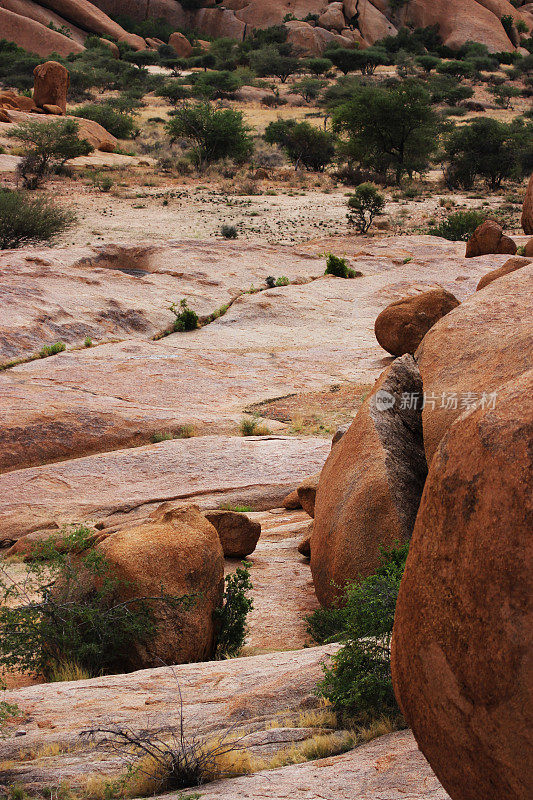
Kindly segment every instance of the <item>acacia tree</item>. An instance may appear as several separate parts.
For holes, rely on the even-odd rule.
[[[427,169],[431,156],[435,152],[440,128],[440,119],[431,107],[429,93],[418,81],[410,79],[385,87],[361,86],[351,99],[335,108],[333,112],[333,129],[345,137],[344,150],[350,159],[374,170],[386,178],[392,170],[397,184],[405,174],[421,173]]]
[[[172,141],[182,138],[189,140],[192,145],[192,154],[194,162],[200,167],[223,158],[231,158],[238,162],[244,162],[253,152],[253,142],[248,129],[244,122],[242,113],[229,109],[220,109],[207,102],[194,105],[189,105],[180,109],[175,113],[167,124],[167,129]]]

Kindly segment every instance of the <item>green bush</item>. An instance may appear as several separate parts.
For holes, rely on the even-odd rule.
[[[327,255],[326,264],[325,275],[331,275],[345,279],[357,277],[359,275],[355,271],[348,267],[346,259],[338,257],[331,253]]]
[[[278,119],[267,126],[264,136],[265,141],[271,144],[278,144],[286,150],[288,156],[297,168],[301,166],[308,170],[323,171],[328,164],[333,160],[335,153],[335,140],[331,133],[318,128],[307,122],[298,122],[293,119],[284,120]]]
[[[120,671],[123,667],[124,658],[135,642],[148,642],[156,632],[156,626],[146,598],[137,597],[129,601],[117,601],[114,597],[123,583],[114,576],[105,556],[91,545],[91,532],[81,525],[59,538],[48,539],[36,549],[23,579],[12,578],[6,568],[0,568],[0,666],[40,675],[50,678],[59,664],[68,662],[76,665],[91,675]],[[150,598],[150,605],[158,601],[172,608],[190,599],[168,597],[162,592],[155,598]]]
[[[243,86],[242,82],[234,71],[212,71],[203,73],[196,73],[193,78],[193,95],[210,100],[231,97]]]
[[[179,307],[175,302],[170,306],[170,310],[174,313],[176,317],[173,328],[175,332],[187,332],[195,330],[198,328],[198,316],[193,310],[188,307],[187,299],[182,299],[179,304]]]
[[[356,227],[359,233],[366,234],[371,226],[375,216],[382,213],[385,206],[385,197],[378,191],[377,187],[370,183],[364,183],[358,186],[354,194],[349,198],[348,203],[350,210],[348,214],[348,221]]]
[[[9,189],[0,189],[0,249],[6,249],[17,248],[30,243],[50,241],[70,228],[75,222],[76,218],[73,212],[61,208],[55,205],[46,197],[33,198],[22,192]]]
[[[333,65],[332,61],[328,58],[314,57],[305,60],[304,64],[305,68],[311,73],[317,76],[321,76],[330,71]]]
[[[39,352],[39,358],[46,358],[57,354],[66,350],[66,345],[62,342],[57,342],[54,344],[49,346],[47,345],[43,346]]]
[[[222,608],[215,612],[215,617],[218,623],[216,657],[220,659],[237,656],[244,645],[247,629],[247,616],[253,608],[253,601],[248,594],[253,588],[250,578],[251,562],[243,561],[241,567],[237,568],[236,572],[226,576]]]
[[[291,92],[299,94],[303,97],[306,102],[310,102],[318,98],[322,90],[326,86],[326,82],[309,76],[306,76],[299,81],[292,84],[291,88]]]
[[[346,587],[342,599],[343,607],[336,612],[319,610],[309,620],[310,630],[320,630],[323,637],[329,625],[334,637],[343,643],[343,647],[333,656],[331,665],[324,668],[324,677],[318,686],[318,691],[329,701],[340,715],[360,719],[388,714],[399,715],[399,710],[393,693],[390,665],[390,650],[396,603],[409,545],[403,545],[382,551],[380,565],[376,573]]]
[[[79,156],[88,155],[94,148],[85,140],[79,138],[79,125],[74,119],[64,119],[56,122],[25,121],[9,130],[6,135],[21,141],[25,151],[25,155],[18,168],[20,174],[26,187],[34,189],[39,186],[48,174],[63,167],[68,160]]]
[[[238,232],[236,226],[232,225],[224,224],[221,228],[221,234],[223,238],[228,239],[236,239],[238,236]]]
[[[438,236],[453,241],[467,241],[478,226],[486,220],[487,216],[485,213],[474,210],[456,212],[452,214],[443,222],[438,225],[430,227],[428,231],[428,235]]]
[[[133,117],[129,114],[113,108],[110,104],[105,103],[99,104],[88,104],[77,108],[71,113],[75,116],[95,121],[103,127],[111,134],[117,138],[122,139],[131,139],[135,131],[135,122]]]
[[[178,80],[171,80],[166,82],[156,90],[155,94],[168,100],[172,105],[177,106],[182,101],[190,97],[191,97],[191,89]]]
[[[225,158],[232,158],[238,162],[242,162],[249,158],[253,151],[253,142],[248,129],[244,122],[242,113],[229,109],[219,109],[208,103],[201,103],[195,106],[188,106],[177,110],[167,125],[167,129],[172,141],[182,138],[188,139],[192,144],[192,158],[198,166]]]
[[[250,56],[250,66],[259,77],[278,77],[282,83],[286,83],[289,77],[293,74],[299,71],[300,65],[299,59],[295,56],[281,53],[279,48],[273,45],[269,45],[259,50],[252,52]]]

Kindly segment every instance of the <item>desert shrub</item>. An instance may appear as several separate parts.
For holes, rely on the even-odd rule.
[[[96,103],[92,104],[88,104],[77,108],[71,113],[75,116],[92,120],[100,124],[111,134],[117,138],[122,139],[131,139],[135,131],[135,122],[132,115],[114,108],[108,103]]]
[[[161,18],[148,17],[147,19],[137,20],[127,15],[122,14],[118,14],[111,17],[128,32],[136,34],[144,38],[155,38],[167,41],[174,31],[179,30],[165,19]],[[180,32],[185,34],[185,30]]]
[[[327,131],[322,130],[306,122],[298,122],[294,119],[273,121],[267,126],[264,137],[268,143],[280,145],[286,152],[289,158],[297,167],[302,166],[308,170],[323,171],[328,164],[333,160],[335,153],[334,137]]]
[[[250,577],[251,562],[243,561],[241,567],[237,568],[236,572],[226,576],[222,607],[214,612],[217,623],[217,638],[216,657],[220,659],[234,657],[238,655],[244,644],[247,631],[247,616],[253,608],[253,601],[249,596],[249,592],[253,589]]]
[[[397,184],[406,173],[411,178],[414,172],[422,173],[427,169],[431,156],[436,151],[440,120],[431,108],[429,95],[425,87],[416,80],[410,79],[385,87],[361,86],[352,99],[335,107],[333,111],[333,129],[344,136],[344,150],[348,158],[374,170],[386,178],[391,171]]]
[[[385,203],[385,198],[373,184],[369,183],[364,183],[357,187],[353,195],[349,198],[348,203],[349,208],[348,219],[349,223],[354,225],[360,234],[366,234],[371,226],[375,216],[382,213]]]
[[[428,87],[430,94],[432,104],[444,103],[450,106],[455,106],[459,103],[474,96],[474,90],[470,87],[462,84],[452,77],[447,75],[434,75],[429,78]]]
[[[20,140],[26,153],[19,166],[19,173],[24,183],[27,188],[35,188],[41,184],[47,174],[64,166],[67,161],[78,156],[87,155],[94,149],[86,140],[79,138],[79,130],[78,123],[72,119],[65,119],[55,122],[25,121],[9,130],[6,135]]]
[[[245,161],[253,153],[253,142],[248,129],[244,122],[242,113],[229,109],[219,109],[207,102],[192,106],[187,106],[176,111],[172,118],[167,124],[167,129],[172,141],[182,138],[189,140],[192,144],[192,156],[195,163],[199,166],[225,158],[232,158],[239,163]]]
[[[315,57],[313,58],[309,58],[304,61],[304,67],[311,73],[317,76],[325,75],[331,69],[333,65],[332,61],[328,58]]]
[[[174,322],[173,328],[175,332],[186,332],[196,330],[198,326],[198,317],[196,313],[188,307],[187,299],[182,299],[179,304],[173,302],[170,308],[176,318]]]
[[[513,98],[519,97],[522,91],[517,87],[507,84],[502,84],[491,87],[489,90],[494,97],[496,104],[501,107],[507,109],[511,107]]]
[[[233,71],[210,71],[210,72],[195,74],[193,80],[193,95],[210,100],[229,97],[233,95],[241,88],[243,84],[238,75]]]
[[[326,264],[325,275],[332,275],[336,277],[348,279],[356,277],[357,273],[349,267],[345,258],[338,257],[331,253],[328,253],[326,260]]]
[[[0,249],[8,249],[20,247],[30,243],[50,241],[71,227],[75,222],[75,215],[71,211],[60,208],[46,197],[30,197],[26,193],[5,188],[0,190]]]
[[[0,703],[0,740],[3,735],[3,730],[7,722],[17,716],[19,710],[17,706],[2,700]],[[5,691],[6,685],[4,681],[0,677],[0,691]]]
[[[471,187],[479,177],[493,190],[499,188],[504,180],[510,178],[519,178],[529,167],[533,158],[533,140],[531,123],[518,120],[508,124],[484,117],[454,130],[447,137],[444,148],[447,167],[446,178],[451,187],[460,186],[467,189]]]
[[[42,62],[42,58],[34,54],[29,53],[24,50],[11,41],[0,38],[0,70],[1,82],[4,87],[15,89],[22,91],[30,90],[33,86],[33,71],[36,66]]]
[[[420,55],[415,58],[415,62],[428,74],[433,70],[437,69],[441,63],[441,61],[438,57],[427,54],[423,55]]]
[[[165,97],[172,105],[177,106],[182,101],[191,97],[191,89],[178,80],[170,80],[165,82],[162,86],[158,87],[155,92],[156,96]]]
[[[221,228],[221,234],[223,238],[228,239],[236,239],[238,235],[236,226],[232,225],[224,224]]]
[[[399,710],[393,693],[390,665],[390,650],[396,603],[409,545],[403,545],[382,551],[380,564],[375,574],[347,586],[342,596],[342,630],[334,637],[343,643],[343,648],[333,656],[331,665],[324,667],[324,677],[318,686],[318,691],[331,702],[335,710],[341,715],[355,718],[374,717],[386,714],[399,715]],[[319,610],[312,616],[322,617],[322,622],[311,622],[311,628],[327,629],[326,621],[334,628],[338,627],[339,617],[331,613]]]
[[[457,78],[469,78],[474,74],[475,70],[474,66],[470,61],[456,60],[450,60],[441,63],[437,71],[441,74],[451,76]]]
[[[57,354],[66,350],[66,346],[63,342],[59,341],[51,345],[47,345],[43,346],[39,352],[39,358],[46,358]]]
[[[114,576],[104,555],[91,545],[91,531],[80,525],[62,536],[44,542],[37,548],[23,580],[11,577],[7,569],[0,566],[0,666],[50,677],[59,663],[74,663],[93,676],[122,669],[124,656],[135,642],[148,642],[157,630],[146,598],[138,597],[128,601],[116,601],[115,595],[122,582]],[[149,603],[158,602],[172,608],[189,599],[168,597],[162,592]]]
[[[478,226],[486,220],[487,216],[484,212],[473,210],[459,211],[452,214],[444,221],[439,224],[428,229],[428,234],[441,237],[453,241],[467,241]]]
[[[311,76],[307,76],[292,84],[291,91],[294,93],[300,94],[307,103],[318,98],[322,90],[326,85],[325,81],[310,77]]]
[[[282,287],[286,286],[290,284],[290,280],[285,276],[280,276],[280,277],[276,279],[275,284],[276,287]]]
[[[280,48],[273,45],[268,45],[259,50],[253,51],[250,55],[250,66],[259,77],[278,77],[282,83],[286,83],[290,76],[299,71],[300,65],[299,59],[292,54],[280,52]]]

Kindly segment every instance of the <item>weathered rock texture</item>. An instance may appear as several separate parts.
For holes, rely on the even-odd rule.
[[[466,257],[468,258],[480,256],[492,253],[515,255],[517,251],[516,243],[509,237],[503,234],[503,230],[499,224],[491,220],[487,220],[476,229],[467,243],[466,252]]]
[[[533,370],[501,388],[495,409],[478,408],[457,420],[439,446],[430,469],[412,539],[397,606],[393,638],[393,675],[396,694],[421,748],[453,800],[485,800],[489,797],[529,800],[533,787],[533,704],[531,670],[533,651],[533,552],[531,532],[533,528]]]
[[[516,271],[502,277],[475,294],[439,321],[426,335],[416,355],[423,382],[426,401],[423,413],[424,441],[427,460],[429,464],[442,438],[456,418],[475,402],[492,404],[500,386],[531,368],[531,354],[533,350],[533,330],[530,322],[533,317],[533,265],[529,264]]]
[[[526,257],[516,256],[506,261],[504,265],[499,268],[488,273],[480,280],[477,287],[477,292],[494,281],[529,264],[532,259]]]
[[[400,356],[408,353],[414,354],[428,330],[443,316],[459,305],[459,301],[450,293],[442,289],[436,289],[409,297],[403,298],[388,306],[378,317],[375,324],[375,332],[377,340],[383,348],[393,355]]]
[[[232,558],[246,557],[255,551],[261,532],[261,525],[253,521],[244,513],[223,510],[207,511],[204,516],[216,529],[224,552],[224,556]]]
[[[308,514],[310,516],[314,518],[316,493],[320,474],[318,473],[315,475],[309,476],[298,486],[297,491],[298,498],[301,506]]]
[[[48,61],[34,68],[34,85],[33,100],[36,106],[43,107],[46,105],[54,105],[59,107],[64,114],[66,110],[67,94],[70,80],[68,70],[62,65],[54,61]]]
[[[427,471],[423,448],[420,410],[422,385],[414,359],[405,355],[387,369],[358,413],[349,430],[332,450],[321,473],[315,504],[315,517],[311,542],[311,566],[317,597],[323,605],[332,605],[339,594],[337,587],[373,572],[379,563],[380,547],[392,545],[396,541],[407,541],[411,535]],[[410,398],[406,404],[402,403],[403,394]]]

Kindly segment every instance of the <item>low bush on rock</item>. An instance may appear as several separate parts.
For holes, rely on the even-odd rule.
[[[342,607],[335,609],[320,609],[308,618],[309,632],[319,641],[341,640],[343,647],[333,657],[331,666],[324,667],[325,674],[317,690],[330,702],[337,713],[348,718],[358,719],[373,718],[384,715],[399,715],[399,710],[393,693],[390,663],[390,650],[396,602],[408,552],[408,544],[382,551],[381,563],[376,573],[346,587]]]
[[[482,212],[474,210],[454,212],[446,220],[435,226],[428,228],[428,235],[438,236],[453,241],[467,241],[471,236],[478,226],[482,224],[486,219],[486,214]]]
[[[132,115],[115,108],[108,104],[103,103],[101,104],[95,103],[81,106],[75,109],[72,113],[74,116],[91,120],[96,122],[106,129],[109,133],[119,139],[131,139],[135,133],[135,121]]]
[[[237,656],[243,647],[247,631],[247,616],[253,608],[253,600],[248,596],[253,587],[250,578],[250,562],[243,561],[241,567],[237,568],[236,572],[226,576],[222,608],[215,612],[218,624],[216,657],[220,659]]]
[[[170,310],[174,313],[176,317],[173,328],[175,332],[187,332],[192,331],[198,328],[198,317],[196,313],[188,307],[187,299],[182,299],[179,304],[174,303],[170,306]]]
[[[330,253],[327,257],[325,275],[331,275],[345,279],[358,277],[362,274],[349,268],[345,258],[338,257]]]
[[[146,601],[161,603],[169,608],[187,604],[191,599],[166,596],[162,590],[155,598],[136,597],[127,601],[116,601],[115,596],[121,582],[114,576],[104,555],[92,546],[93,538],[90,529],[80,526],[60,537],[47,540],[36,549],[23,580],[12,577],[6,567],[0,567],[0,667],[41,675],[50,680],[68,665],[69,674],[81,669],[81,674],[93,676],[121,671],[124,656],[130,649],[133,642],[146,642],[156,634],[156,624]]]
[[[48,242],[67,230],[75,223],[76,217],[72,212],[55,205],[48,197],[31,197],[24,192],[3,188],[0,191],[0,249],[10,249],[37,242]]]

